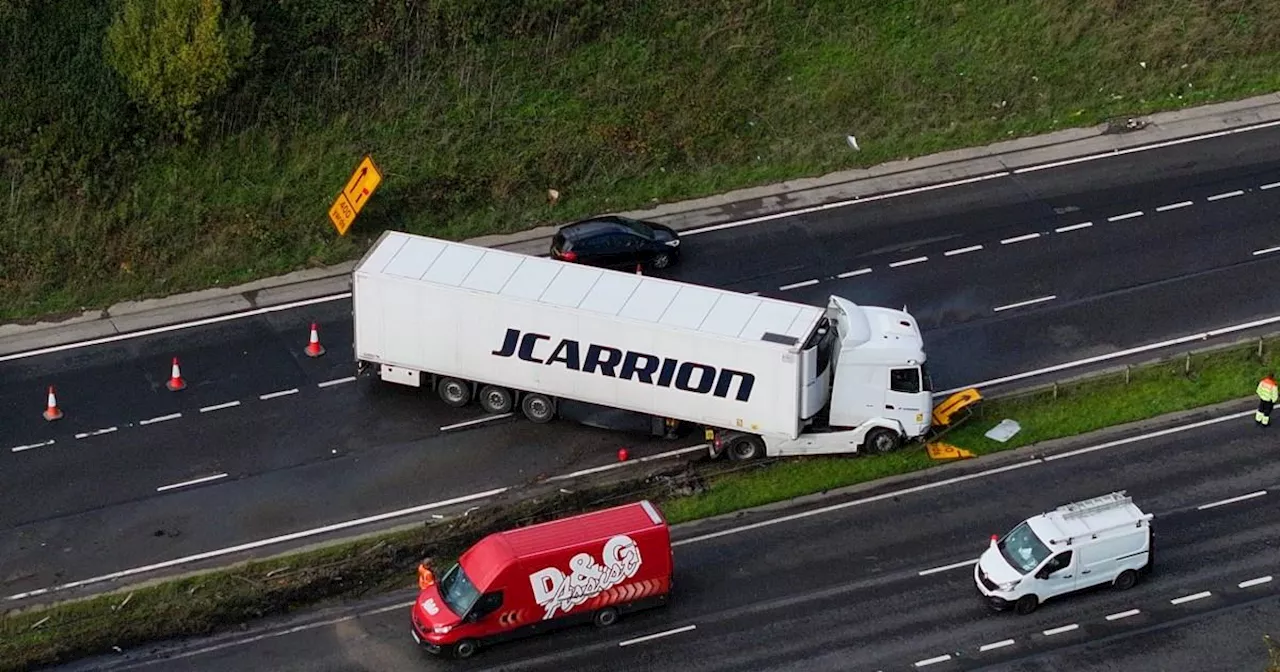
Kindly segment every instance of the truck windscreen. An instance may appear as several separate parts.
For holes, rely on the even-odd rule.
[[[479,597],[479,592],[459,564],[455,563],[446,573],[440,581],[439,590],[441,597],[450,610],[459,617],[464,617],[469,611]]]

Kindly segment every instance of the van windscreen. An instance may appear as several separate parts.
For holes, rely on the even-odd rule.
[[[1005,559],[1013,568],[1024,574],[1033,570],[1049,556],[1050,552],[1046,545],[1041,541],[1027,523],[1023,522],[1006,535],[1003,539],[998,542],[998,548]]]
[[[479,592],[459,564],[455,563],[445,574],[440,581],[439,592],[443,600],[451,611],[459,617],[465,617],[479,597]]]

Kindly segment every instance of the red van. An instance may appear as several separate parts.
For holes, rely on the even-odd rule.
[[[433,654],[450,653],[457,658],[471,657],[481,644],[511,639],[589,620],[602,627],[613,624],[621,613],[665,604],[670,591],[673,562],[668,524],[656,507],[648,500],[489,535],[467,550],[442,577],[423,588],[412,609],[412,633],[415,640]]]

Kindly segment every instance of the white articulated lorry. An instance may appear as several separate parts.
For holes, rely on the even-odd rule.
[[[834,295],[824,308],[402,233],[386,231],[353,269],[354,348],[361,371],[375,367],[381,380],[433,390],[447,405],[462,406],[476,400],[489,413],[519,412],[536,423],[573,415],[565,409],[606,408],[641,414],[655,434],[669,433],[682,422],[702,427],[712,444],[713,456],[726,451],[733,459],[783,455],[890,451],[931,429],[932,396],[919,327],[906,311],[860,306]]]

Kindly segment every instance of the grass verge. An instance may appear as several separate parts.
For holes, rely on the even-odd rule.
[[[931,467],[932,463],[920,449],[885,456],[790,459],[743,469],[722,462],[682,467],[634,481],[483,507],[473,515],[273,559],[86,600],[9,614],[0,623],[0,670],[25,669],[166,638],[210,633],[248,620],[282,614],[336,599],[352,599],[412,585],[414,565],[423,557],[451,558],[488,532],[639,498],[656,500],[673,524]],[[1134,368],[1128,373],[1095,377],[1047,391],[985,401],[969,424],[949,434],[945,440],[982,455],[1247,396],[1260,376],[1280,364],[1273,340]],[[1016,418],[1024,429],[1004,445],[982,436],[999,418]]]
[[[386,227],[456,239],[692,197],[1140,114],[1280,90],[1280,4],[1270,0],[1147,0],[934,1],[763,0],[662,0],[620,4],[589,0],[506,5],[485,0],[442,0],[419,12],[393,3],[341,0],[319,3],[242,3],[263,51],[226,96],[203,110],[207,133],[188,145],[166,142],[147,124],[102,59],[102,38],[116,4],[81,0],[9,3],[26,9],[6,26],[16,38],[0,42],[12,94],[0,103],[0,321],[244,281],[357,256]],[[338,238],[326,220],[326,208],[364,152],[372,152],[387,177],[348,237]],[[553,209],[545,198],[549,187],[564,195]],[[863,150],[850,151],[845,134],[856,134]]]

